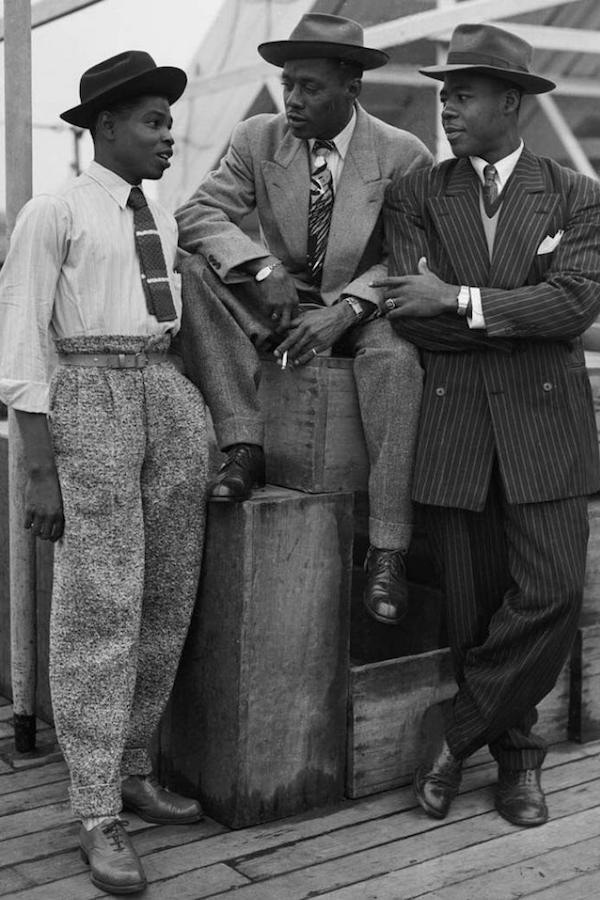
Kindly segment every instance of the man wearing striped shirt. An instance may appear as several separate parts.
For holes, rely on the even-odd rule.
[[[27,476],[25,525],[39,538],[56,542],[50,635],[50,677],[56,732],[70,772],[73,815],[81,819],[80,844],[95,886],[115,894],[143,891],[146,881],[142,866],[118,815],[123,807],[156,824],[186,824],[202,816],[198,802],[164,790],[152,775],[149,744],[170,692],[195,600],[203,539],[207,458],[204,401],[195,387],[182,375],[168,349],[181,320],[179,284],[173,270],[177,241],[176,221],[143,193],[140,182],[161,177],[172,155],[170,104],[182,94],[187,80],[183,70],[158,66],[144,51],[126,51],[89,69],[80,80],[81,103],[61,115],[69,123],[92,131],[95,160],[84,173],[56,194],[36,197],[21,210],[0,280],[0,398],[15,410],[15,421],[24,438]],[[54,347],[60,363],[52,375]]]

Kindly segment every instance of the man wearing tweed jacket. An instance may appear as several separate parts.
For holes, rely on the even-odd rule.
[[[518,114],[522,93],[548,92],[555,84],[530,72],[531,47],[514,35],[488,25],[460,25],[453,34],[447,64],[421,71],[442,81],[442,121],[455,157],[424,173],[396,182],[387,194],[391,277],[385,281],[388,314],[398,332],[421,349],[425,378],[412,497],[424,505],[443,575],[450,642],[458,688],[452,701],[430,709],[425,718],[422,763],[415,775],[416,795],[428,815],[443,819],[458,791],[463,760],[486,743],[498,763],[497,811],[509,821],[520,826],[540,825],[549,817],[539,777],[546,745],[531,729],[536,721],[536,704],[551,690],[568,654],[577,625],[582,596],[588,532],[587,496],[599,488],[596,426],[580,336],[600,312],[600,188],[596,182],[526,150],[518,133]]]
[[[364,600],[369,613],[383,623],[399,623],[406,608],[405,555],[413,529],[410,485],[422,376],[415,347],[395,335],[387,319],[377,317],[383,292],[370,284],[387,273],[381,211],[385,189],[395,172],[406,173],[430,163],[431,156],[419,140],[368,115],[357,103],[363,69],[384,65],[387,55],[363,45],[362,27],[348,18],[308,13],[287,40],[264,43],[258,49],[265,60],[282,68],[285,114],[255,116],[237,126],[228,151],[217,171],[209,174],[194,195],[177,213],[181,247],[194,255],[183,268],[184,314],[182,336],[187,375],[202,387],[213,416],[218,442],[228,457],[212,488],[212,497],[223,500],[246,500],[254,485],[264,483],[263,422],[257,395],[259,368],[257,348],[268,349],[290,366],[307,364],[331,349],[354,357],[354,371],[369,459],[370,544]],[[262,236],[254,241],[239,227],[244,216],[257,210]],[[313,197],[330,196],[329,214],[313,226]]]

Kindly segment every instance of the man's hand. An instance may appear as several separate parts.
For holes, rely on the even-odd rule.
[[[297,315],[298,305],[298,298],[296,288],[291,277],[283,265],[278,263],[269,275],[259,283],[253,279],[248,285],[248,291],[254,299],[260,313],[272,322],[274,331],[280,333],[286,333],[289,329],[292,318]],[[264,266],[271,263],[264,261]]]
[[[385,288],[384,292],[386,313],[389,318],[406,317],[432,317],[448,311],[456,311],[459,286],[446,284],[429,270],[426,258],[422,257],[418,263],[418,274],[398,277],[390,277],[374,282],[372,286]]]
[[[356,320],[356,316],[347,303],[341,302],[331,307],[325,307],[321,309],[310,309],[305,311],[298,317],[292,320],[290,332],[274,351],[275,357],[281,357],[286,350],[290,361],[296,365],[303,365],[309,362],[319,353],[330,348]]]
[[[53,467],[43,471],[35,471],[28,474],[25,492],[25,513],[24,528],[31,529],[31,533],[43,540],[57,541],[63,535],[64,521],[61,491],[56,471]]]
[[[25,513],[23,525],[35,535],[44,540],[57,541],[62,535],[64,528],[62,497],[55,464],[46,414],[15,410],[15,423],[20,432],[23,442],[24,462],[27,475],[24,501]]]

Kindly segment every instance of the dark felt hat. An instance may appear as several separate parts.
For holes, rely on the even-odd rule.
[[[151,56],[143,51],[129,50],[105,60],[85,71],[80,80],[80,104],[62,113],[60,117],[70,124],[84,128],[89,128],[97,114],[109,104],[142,95],[151,95],[164,96],[170,103],[174,103],[184,91],[187,81],[186,73],[179,68],[166,66],[158,67]]]
[[[538,94],[553,90],[556,86],[554,82],[531,71],[533,52],[531,45],[516,35],[504,30],[488,24],[463,24],[456,27],[451,37],[446,64],[426,67],[419,70],[424,75],[442,81],[447,74],[463,70],[470,70],[509,81],[519,86],[525,93]]]
[[[290,35],[288,40],[273,41],[262,43],[258,46],[258,52],[267,62],[281,67],[289,60],[299,59],[330,58],[353,62],[365,69],[372,69],[385,65],[389,58],[384,51],[365,47],[362,26],[353,20],[333,15],[311,13],[303,16]]]

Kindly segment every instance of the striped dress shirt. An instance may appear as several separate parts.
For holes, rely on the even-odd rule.
[[[41,195],[28,202],[20,213],[12,236],[10,250],[0,276],[0,398],[9,406],[31,412],[48,412],[48,388],[53,356],[52,339],[88,335],[158,335],[178,331],[181,312],[179,277],[173,270],[177,245],[177,227],[173,217],[149,198],[148,203],[157,225],[169,274],[177,317],[174,321],[160,323],[147,310],[134,238],[133,213],[126,203],[132,186],[113,172],[93,161],[88,169],[55,195]]]

